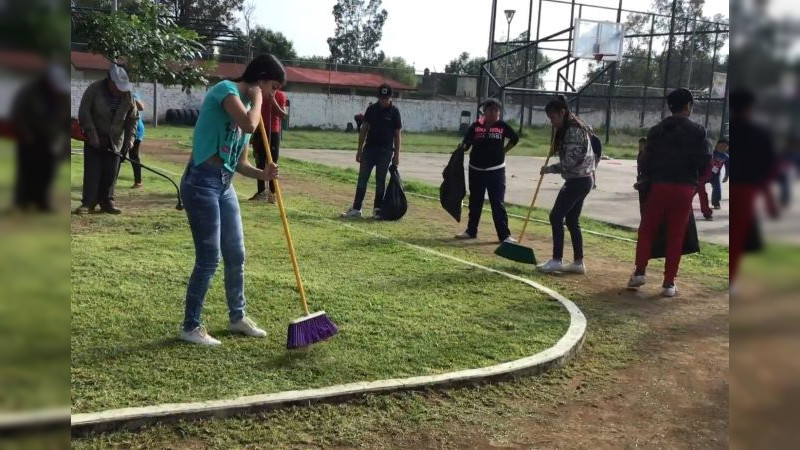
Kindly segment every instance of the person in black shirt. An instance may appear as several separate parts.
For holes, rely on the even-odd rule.
[[[505,154],[518,144],[519,137],[512,127],[500,119],[501,105],[497,100],[489,99],[483,105],[484,116],[482,122],[475,121],[468,130],[459,148],[466,152],[472,147],[469,162],[469,187],[470,193],[468,226],[464,232],[455,236],[458,239],[476,239],[485,194],[487,190],[497,235],[500,241],[516,242],[510,235],[504,200],[506,186],[505,163]]]
[[[392,88],[387,84],[381,84],[378,89],[378,103],[372,104],[368,107],[364,115],[364,123],[360,131],[356,160],[360,165],[359,176],[354,201],[351,209],[341,215],[342,217],[355,218],[362,216],[361,210],[367,187],[373,168],[376,170],[376,192],[374,201],[373,218],[380,219],[380,210],[385,191],[386,177],[390,164],[399,165],[399,156],[401,148],[401,135],[402,123],[399,109],[392,104]]]

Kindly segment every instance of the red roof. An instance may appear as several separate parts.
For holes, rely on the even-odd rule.
[[[91,53],[72,51],[71,54],[71,63],[78,70],[101,70],[105,71],[109,69],[110,65],[110,61],[101,55]]]
[[[27,71],[41,71],[46,67],[47,63],[45,58],[35,53],[6,50],[0,49],[0,66],[8,69],[26,72]]]
[[[386,83],[396,90],[411,90],[415,88],[378,74],[328,71],[323,69],[315,69],[295,67],[286,67],[287,83],[326,85],[341,87],[376,88],[381,84]],[[99,55],[81,52],[72,51],[72,64],[79,70],[107,70],[109,66],[109,61]],[[236,63],[218,62],[214,75],[223,78],[236,78],[244,72],[245,65]]]
[[[326,85],[348,87],[366,87],[377,88],[380,84],[385,83],[389,84],[394,90],[413,90],[414,88],[394,80],[378,74],[370,73],[362,73],[330,71],[322,69],[315,69],[295,67],[286,67],[287,79],[288,83],[297,83]]]

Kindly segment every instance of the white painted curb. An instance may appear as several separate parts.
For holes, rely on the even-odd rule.
[[[224,417],[245,412],[270,410],[293,405],[305,405],[315,402],[335,402],[371,394],[459,385],[540,373],[562,365],[579,350],[584,340],[587,323],[585,316],[574,303],[555,291],[531,280],[484,266],[427,248],[391,238],[344,223],[316,216],[300,211],[293,211],[406,246],[478,269],[504,276],[523,283],[547,295],[562,304],[570,315],[570,324],[567,331],[554,346],[528,357],[483,368],[469,369],[435,375],[342,384],[321,388],[289,391],[240,397],[233,399],[214,400],[198,402],[165,404],[150,406],[115,409],[91,413],[72,414],[71,419],[72,436],[78,436],[122,428],[134,428],[150,423],[202,417]]]

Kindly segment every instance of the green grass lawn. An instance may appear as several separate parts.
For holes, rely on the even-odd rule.
[[[355,151],[357,147],[357,134],[339,131],[296,129],[290,129],[283,132],[282,147],[289,148],[326,149]],[[456,132],[411,133],[405,132],[403,136],[403,150],[416,153],[450,153],[463,138]],[[550,128],[526,128],[518,146],[512,150],[511,154],[521,156],[546,156],[550,143]],[[614,158],[634,159],[638,151],[638,136],[621,133],[615,133],[610,144],[603,147],[604,154]],[[149,128],[146,135],[151,138],[175,139],[185,144],[191,143],[193,129],[189,127],[163,126],[156,128]]]
[[[204,317],[211,333],[224,341],[222,348],[200,348],[176,341],[182,315],[185,284],[193,264],[193,246],[184,214],[172,209],[170,185],[153,180],[143,192],[118,189],[118,204],[150,202],[145,209],[128,208],[122,216],[95,215],[73,219],[72,252],[72,388],[74,412],[82,412],[126,406],[223,398],[356,381],[439,373],[449,370],[484,366],[530,355],[553,345],[565,332],[569,317],[560,305],[519,282],[451,262],[320,219],[335,216],[335,207],[288,187],[290,219],[307,290],[313,309],[326,309],[342,331],[334,340],[297,353],[284,350],[287,323],[300,315],[292,272],[276,210],[242,203],[248,259],[246,268],[248,311],[270,334],[266,340],[231,337],[224,330],[226,318],[221,268],[207,299]],[[391,235],[420,240],[435,238],[431,231],[405,220],[392,226]],[[80,158],[73,161],[74,198],[83,172]],[[119,186],[129,185],[129,173],[124,172]],[[364,223],[363,227],[375,229],[377,224]]]
[[[283,351],[286,322],[298,315],[292,277],[275,209],[241,201],[248,255],[247,286],[250,313],[271,333],[266,342],[234,338],[220,331],[227,318],[221,291],[221,273],[216,277],[203,315],[211,330],[224,340],[222,349],[199,349],[174,342],[181,316],[185,282],[192,264],[190,234],[182,214],[174,211],[169,184],[147,174],[144,191],[118,190],[124,215],[73,218],[73,317],[72,358],[73,404],[77,412],[113,405],[240,395],[291,386],[321,385],[331,381],[438,371],[467,364],[484,364],[531,352],[565,330],[566,318],[559,306],[522,286],[338,226],[321,217],[334,218],[352,194],[356,172],[285,159],[281,163],[286,200],[313,308],[325,308],[343,330],[334,340],[295,354]],[[588,293],[580,278],[547,276],[492,256],[495,243],[455,246],[450,236],[460,226],[444,216],[438,202],[411,196],[409,213],[401,222],[383,223],[367,220],[347,222],[358,228],[428,247],[542,282],[575,300],[590,320],[583,350],[563,369],[510,382],[429,392],[371,396],[342,405],[311,405],[240,417],[165,424],[72,440],[74,448],[240,448],[244,447],[285,448],[355,446],[378,447],[410,433],[430,432],[446,440],[449,427],[479,427],[499,436],[514,436],[515,417],[529,417],[532,411],[581,400],[582,385],[591,384],[596,390],[615,382],[614,371],[637,363],[659,337],[643,322],[648,314],[669,312],[669,304],[652,308],[649,301],[618,300],[617,293]],[[727,247],[703,244],[703,253],[683,259],[680,279],[703,286],[704,293],[724,293],[727,287]],[[586,234],[587,255],[597,255],[610,264],[631,264],[635,244]],[[633,232],[583,218],[584,228],[633,238]],[[436,196],[437,187],[407,182],[407,191]],[[533,223],[528,227],[533,236],[550,236],[549,225]],[[252,181],[237,179],[240,198],[250,194]],[[153,159],[153,163],[179,173],[180,166]],[[130,168],[125,168],[119,186],[130,184]],[[651,272],[660,273],[664,264],[655,260]],[[520,230],[521,220],[511,219],[511,230]],[[533,217],[546,218],[546,211],[537,209]],[[547,245],[537,241],[537,252],[545,251]],[[73,177],[80,173],[76,159]]]

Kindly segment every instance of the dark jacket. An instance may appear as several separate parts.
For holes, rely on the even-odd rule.
[[[651,128],[648,133],[647,142],[642,160],[642,175],[649,183],[667,183],[697,185],[700,171],[710,163],[711,155],[711,145],[705,128],[685,117],[677,116],[672,116],[663,120],[657,125]]]
[[[774,141],[769,130],[762,125],[750,120],[745,120],[734,117],[730,120],[731,138],[731,146],[730,153],[736,155],[736,162],[730,168],[730,181],[737,183],[762,185],[772,179],[777,174],[778,159]]]
[[[116,113],[112,114],[106,99],[107,83],[112,82],[106,78],[95,82],[88,86],[81,99],[79,110],[79,119],[87,138],[96,137],[102,147],[112,146],[117,153],[132,147],[139,115],[131,93],[127,92],[123,93]]]

